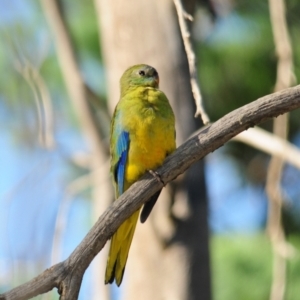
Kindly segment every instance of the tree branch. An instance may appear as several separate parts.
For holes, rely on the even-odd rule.
[[[37,111],[38,131],[38,139],[40,144],[44,147],[49,149],[54,148],[55,144],[54,136],[53,131],[54,124],[53,117],[53,110],[51,98],[48,90],[44,80],[38,70],[25,56],[24,59],[16,59],[15,65],[17,70],[24,78],[32,90],[36,106]]]
[[[111,205],[101,216],[96,223],[83,240],[68,258],[64,261],[48,269],[30,281],[5,293],[0,296],[1,300],[8,299],[13,300],[28,299],[39,294],[47,292],[56,286],[63,300],[77,299],[83,275],[90,263],[121,224],[125,220],[134,212],[138,209],[156,192],[162,188],[162,184],[147,172],[139,181],[134,184]],[[214,123],[202,129],[184,143],[171,155],[166,160],[162,167],[157,169],[163,182],[167,183],[174,179],[188,169],[192,164],[201,159],[206,155],[220,147],[234,136],[246,129],[264,121],[300,107],[300,85],[261,98],[253,102],[233,111]]]
[[[210,121],[208,116],[204,108],[201,94],[200,89],[198,82],[199,82],[197,73],[196,62],[196,57],[194,52],[192,46],[190,39],[190,33],[186,24],[185,19],[190,19],[188,20],[193,21],[193,17],[185,11],[182,5],[181,0],[173,0],[178,15],[178,19],[182,37],[187,57],[189,67],[190,75],[190,80],[192,91],[194,98],[196,106],[196,110],[195,117],[201,116],[203,124],[208,124]]]
[[[287,266],[286,259],[286,255],[282,253],[281,249],[290,247],[287,242],[282,224],[281,217],[283,201],[283,193],[280,185],[284,164],[284,160],[273,155],[270,162],[267,174],[266,189],[269,201],[268,217],[267,224],[267,229],[271,241],[273,253],[273,278],[270,296],[270,300],[280,300],[284,299],[286,284],[286,270]],[[284,0],[269,0],[270,16],[276,52],[278,57],[277,68],[277,75],[275,91],[291,87],[295,80],[295,76],[293,70],[293,59],[292,48],[289,36],[285,13],[285,5]],[[289,116],[286,114],[273,121],[273,130],[274,134],[281,138],[286,140],[288,136],[288,124]]]
[[[102,165],[107,161],[109,150],[104,140],[107,135],[104,124],[109,122],[109,114],[106,106],[102,109],[98,111],[98,116],[92,106],[98,106],[102,103],[98,98],[88,87],[83,79],[72,41],[70,32],[63,14],[62,6],[62,1],[56,0],[42,0],[42,5],[43,9],[53,33],[58,59],[61,67],[62,73],[70,99],[76,110],[84,136],[87,140],[90,150],[90,163],[91,177],[93,184],[93,194],[92,198],[93,202],[92,216],[95,220],[105,209],[114,197],[112,185],[107,184],[101,185],[95,171],[103,171]],[[100,260],[99,266],[95,267],[95,270],[100,270],[100,264],[106,266],[106,257]],[[99,278],[99,281],[105,280],[102,274],[95,272]],[[105,299],[103,293],[101,296],[97,295],[96,298]],[[103,178],[107,174],[104,170]],[[109,293],[102,289],[106,295]]]
[[[286,140],[279,137],[259,127],[256,127],[242,132],[233,138],[232,140],[242,142],[249,145],[270,155],[272,155],[281,159],[285,162],[290,164],[300,169],[300,149],[291,143]]]
[[[102,157],[104,153],[108,153],[108,150],[102,142],[103,134],[99,129],[98,131],[97,121],[90,107],[88,99],[89,96],[96,97],[86,85],[82,77],[76,57],[75,51],[66,22],[63,17],[59,0],[43,0],[41,3],[51,29],[53,33],[57,54],[63,77],[70,98],[77,112],[81,126],[88,140],[88,142],[91,146],[93,152],[97,154],[97,156]]]

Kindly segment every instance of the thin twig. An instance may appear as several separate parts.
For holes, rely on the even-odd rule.
[[[274,91],[278,91],[287,88],[291,86],[296,83],[296,78],[294,73],[293,60],[293,53],[286,20],[285,15],[285,5],[284,0],[269,0],[270,15],[273,33],[276,53],[278,58],[277,69],[277,76]]]
[[[232,140],[242,142],[273,156],[275,156],[296,167],[300,169],[300,149],[286,140],[272,134],[267,131],[262,129],[258,127],[254,127],[242,132],[233,138]]]
[[[38,134],[38,140],[41,146],[46,148],[51,149],[55,146],[54,133],[53,134],[54,128],[53,108],[51,98],[46,84],[39,70],[45,58],[45,51],[39,51],[36,56],[40,56],[39,62],[30,60],[26,54],[22,46],[18,44],[18,41],[14,41],[9,34],[6,34],[5,40],[12,50],[15,69],[20,73],[28,84],[31,89],[33,94],[37,112]]]
[[[267,226],[267,230],[269,234],[272,245],[273,253],[273,279],[270,296],[270,300],[283,300],[286,287],[286,262],[287,256],[282,249],[287,249],[291,247],[286,240],[281,218],[283,202],[283,193],[281,187],[281,180],[284,164],[284,159],[273,156],[270,162],[267,177],[266,188],[269,200],[269,205]],[[292,49],[288,32],[288,29],[285,17],[285,5],[284,0],[269,0],[270,15],[273,33],[276,52],[278,57],[277,70],[277,77],[275,87],[275,92],[289,87],[295,82],[295,77],[293,69]],[[288,136],[288,114],[284,114],[273,121],[273,133],[282,139],[286,140]]]
[[[69,211],[70,207],[75,196],[81,192],[89,187],[93,187],[93,179],[96,175],[98,179],[98,184],[108,184],[107,181],[109,178],[109,161],[107,161],[100,170],[92,171],[95,173],[88,173],[79,177],[74,180],[67,186],[65,190],[65,194],[60,204],[56,218],[55,224],[55,228],[53,236],[52,250],[51,257],[51,264],[53,265],[61,260],[62,240],[64,233],[66,225],[67,215]]]
[[[30,74],[29,66],[26,66],[22,65],[21,61],[16,61],[15,64],[15,69],[22,75],[24,79],[27,83],[32,91],[35,104],[36,105],[37,117],[38,142],[43,146],[45,145],[43,137],[43,127],[42,108],[41,103],[40,101],[37,87],[36,87]]]
[[[53,118],[53,109],[50,95],[46,85],[42,77],[37,69],[25,58],[23,63],[19,60],[15,61],[15,65],[16,69],[23,77],[26,81],[30,87],[33,93],[37,111],[38,127],[38,135],[40,144],[46,148],[50,149],[53,148],[55,144],[53,132],[54,123]]]
[[[38,88],[42,104],[43,104],[44,127],[44,141],[47,148],[50,149],[54,147],[55,146],[54,135],[53,136],[54,129],[54,125],[53,108],[50,94],[46,84],[43,78],[36,68],[32,68],[32,79],[33,77],[35,83]]]
[[[178,16],[179,24],[184,45],[187,56],[190,74],[190,79],[192,91],[194,98],[196,106],[196,110],[195,117],[201,116],[204,126],[210,122],[208,115],[205,111],[201,94],[200,90],[198,77],[196,65],[196,58],[191,42],[190,37],[190,33],[185,19],[192,21],[193,17],[185,11],[182,5],[181,0],[173,0]]]

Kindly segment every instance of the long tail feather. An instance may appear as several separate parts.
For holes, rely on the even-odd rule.
[[[105,284],[111,283],[115,280],[119,287],[122,281],[127,260],[130,247],[139,215],[139,210],[138,210],[120,226],[116,233],[112,237],[105,275]]]

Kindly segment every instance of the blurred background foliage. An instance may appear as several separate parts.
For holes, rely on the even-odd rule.
[[[56,219],[62,199],[71,198],[65,217],[65,222],[61,242],[60,259],[66,258],[84,236],[92,225],[89,187],[75,195],[68,194],[68,186],[77,178],[87,173],[87,169],[74,163],[74,157],[85,154],[88,150],[81,133],[79,124],[67,95],[50,32],[39,2],[34,0],[0,0],[1,5],[0,18],[0,155],[1,174],[0,179],[0,293],[26,280],[51,265],[52,242]],[[267,202],[264,188],[269,156],[248,146],[231,142],[206,158],[206,179],[210,204],[210,212],[213,294],[215,300],[244,299],[268,299],[271,282],[271,250],[269,241],[264,231],[267,213]],[[217,1],[214,17],[203,3],[199,5],[193,26],[193,34],[197,53],[200,84],[208,113],[212,121],[239,107],[273,91],[276,78],[276,60],[267,1],[231,1]],[[99,33],[97,29],[97,21],[93,0],[77,1],[66,0],[62,3],[65,20],[69,26],[80,68],[87,84],[101,100],[105,102],[105,72],[99,47]],[[286,300],[299,299],[300,291],[300,238],[299,231],[300,189],[299,184],[300,172],[291,166],[286,166],[282,181],[285,194],[284,223],[288,238],[297,251],[288,263]],[[24,78],[27,71],[32,78],[32,70],[38,72],[50,94],[54,120],[54,145],[45,148],[38,140],[39,125],[37,104],[31,84],[37,82]],[[287,17],[294,55],[295,76],[300,79],[300,3],[296,0],[286,0]],[[290,126],[290,140],[300,147],[300,110],[291,113]],[[91,286],[90,271],[87,271],[81,291],[81,299],[87,299]],[[270,131],[271,121],[261,125]]]

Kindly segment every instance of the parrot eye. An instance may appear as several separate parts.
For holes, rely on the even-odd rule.
[[[142,69],[140,72],[139,70],[139,75],[144,76],[145,76],[145,73]]]

